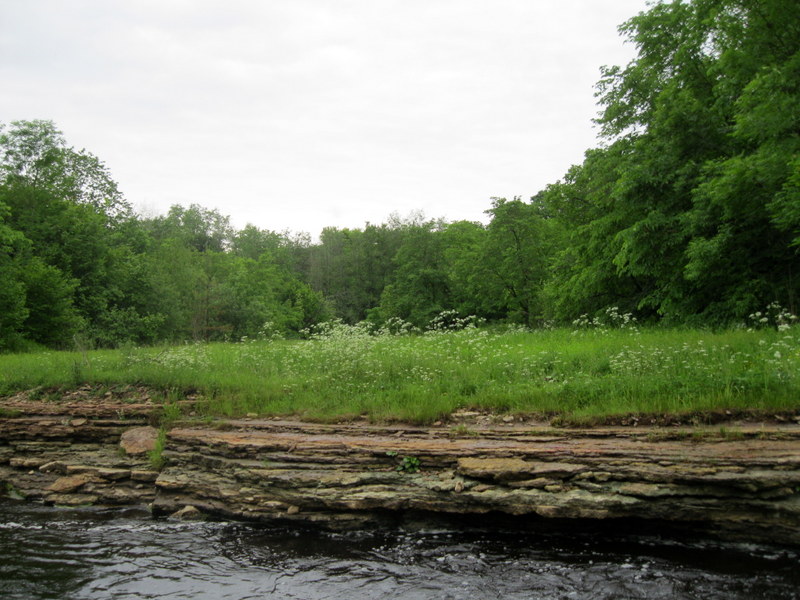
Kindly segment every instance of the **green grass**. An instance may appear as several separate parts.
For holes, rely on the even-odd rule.
[[[403,420],[426,424],[464,408],[506,413],[537,413],[590,419],[633,413],[685,413],[726,409],[735,410],[785,411],[800,408],[800,326],[785,330],[736,330],[713,332],[696,330],[632,329],[547,330],[539,331],[470,329],[417,335],[370,335],[362,328],[339,325],[314,339],[258,341],[115,350],[0,355],[0,396],[31,388],[74,387],[83,384],[135,384],[173,391],[168,403],[187,390],[196,391],[203,399],[195,409],[201,416],[288,415],[321,421],[366,415],[373,420]]]

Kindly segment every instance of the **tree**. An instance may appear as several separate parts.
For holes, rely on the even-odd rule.
[[[379,305],[369,314],[372,320],[383,321],[392,317],[399,317],[419,327],[427,325],[433,317],[445,310],[453,308],[444,252],[444,223],[440,221],[429,221],[421,224],[411,224],[402,226],[402,242],[393,259],[396,268],[382,292]]]
[[[74,334],[80,331],[102,343],[110,345],[129,340],[141,341],[145,333],[158,317],[137,312],[143,293],[133,280],[132,265],[142,265],[137,255],[145,248],[133,249],[133,240],[141,240],[141,232],[133,225],[136,221],[105,166],[93,154],[68,148],[61,134],[50,121],[17,121],[0,133],[0,200],[8,209],[5,216],[7,226],[17,232],[26,243],[16,251],[17,276],[15,285],[24,290],[26,316],[17,333],[33,342],[54,346],[68,345]]]
[[[627,312],[637,308],[645,283],[621,269],[615,262],[622,249],[621,240],[616,234],[630,225],[636,213],[620,209],[616,187],[623,177],[630,141],[622,140],[607,148],[588,151],[583,164],[570,170],[564,180],[548,187],[541,196],[549,212],[558,222],[567,239],[554,256],[550,277],[545,284],[543,293],[548,314],[560,321],[569,321],[584,313],[593,313],[611,305],[617,305]]]
[[[312,248],[309,257],[309,271],[308,280],[313,289],[320,291],[329,303],[335,315],[347,322],[354,323],[365,319],[369,310],[377,305],[385,287],[397,267],[393,261],[404,235],[404,230],[383,224],[379,226],[367,224],[363,230],[328,228],[323,229],[320,244]]]
[[[788,3],[777,0],[695,0],[691,2],[660,2],[620,27],[637,46],[639,56],[626,66],[605,69],[597,91],[604,109],[599,121],[607,146],[588,153],[584,164],[548,194],[572,232],[570,248],[561,253],[550,290],[559,314],[567,317],[569,302],[580,312],[614,304],[664,318],[722,323],[741,318],[774,300],[794,307],[798,290],[794,266],[797,261],[797,163],[798,52],[800,48],[800,13]],[[569,204],[581,206],[577,212]]]
[[[171,238],[178,239],[183,244],[200,252],[221,252],[226,250],[230,247],[234,233],[230,223],[229,217],[222,215],[219,211],[206,209],[196,204],[192,204],[187,208],[180,205],[173,205],[166,216],[158,217],[149,221],[148,225],[154,238],[159,241]]]
[[[9,208],[0,201],[0,279],[3,283],[0,287],[0,351],[16,348],[22,342],[21,328],[29,314],[26,304],[26,292],[24,284],[20,279],[20,269],[17,258],[21,249],[25,245],[26,241],[21,233],[12,229],[3,222],[9,213]]]
[[[489,320],[498,320],[507,316],[507,307],[502,290],[498,290],[497,286],[489,267],[485,261],[488,234],[486,227],[479,223],[466,221],[457,221],[447,225],[442,232],[447,281],[451,294],[453,308],[462,316],[474,315]]]
[[[130,205],[126,202],[107,168],[98,158],[84,150],[78,151],[67,146],[62,134],[51,121],[35,120],[31,121],[14,121],[8,129],[0,123],[0,171],[6,185],[21,183],[37,190],[45,190],[57,198],[91,206],[100,212],[113,218],[130,215],[131,211]]]

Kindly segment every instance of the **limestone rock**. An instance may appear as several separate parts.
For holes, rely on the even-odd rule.
[[[132,470],[130,476],[131,480],[141,482],[155,482],[158,477],[159,473],[157,471],[145,470]]]
[[[210,516],[266,522],[284,519],[339,528],[375,523],[391,512],[418,511],[453,514],[499,513],[573,519],[631,518],[684,523],[722,535],[728,533],[746,539],[797,544],[800,539],[800,424],[754,429],[738,439],[709,440],[646,428],[532,431],[487,420],[473,435],[452,437],[445,429],[363,423],[315,424],[265,419],[238,422],[231,427],[190,427],[172,429],[163,455],[169,459],[160,473],[149,468],[147,452],[156,446],[158,430],[141,426],[146,420],[143,406],[139,422],[128,416],[128,405],[87,405],[84,399],[69,406],[50,403],[12,406],[22,415],[0,420],[0,481],[26,499],[54,504],[152,505],[153,514],[188,519]],[[426,468],[417,474],[396,471],[398,457],[416,457]],[[116,413],[124,408],[125,421]]]
[[[82,506],[95,504],[99,499],[98,495],[78,493],[80,494],[51,494],[46,499],[46,503],[61,506]]]
[[[48,473],[55,472],[63,475],[67,473],[67,465],[61,461],[51,461],[40,466],[39,469],[41,472]]]
[[[48,490],[55,493],[66,494],[76,491],[87,483],[92,479],[90,475],[86,474],[80,474],[76,475],[61,477],[49,486]]]
[[[182,508],[171,515],[172,518],[174,518],[186,521],[192,521],[201,520],[205,519],[205,515],[197,508],[191,505],[187,505]]]
[[[516,458],[459,458],[457,472],[462,475],[481,479],[504,480],[528,478],[531,473],[531,469],[527,461]]]
[[[41,458],[28,458],[16,457],[10,459],[9,463],[12,467],[29,468],[38,468],[50,461],[47,461]]]
[[[158,437],[158,429],[149,426],[144,427],[137,427],[128,429],[122,434],[119,444],[126,454],[131,455],[143,454],[154,450]]]
[[[131,469],[109,468],[87,465],[69,465],[66,468],[68,474],[88,474],[103,479],[115,481],[129,478],[131,474]]]
[[[535,479],[541,477],[560,477],[572,475],[587,470],[584,465],[562,462],[529,461],[517,458],[482,458],[467,457],[458,459],[458,470],[460,474],[478,478],[504,481],[526,479]]]

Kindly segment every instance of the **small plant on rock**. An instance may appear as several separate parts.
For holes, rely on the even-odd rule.
[[[417,457],[409,456],[405,456],[401,458],[400,464],[396,468],[397,472],[412,473],[417,473],[420,469],[420,462]]]
[[[418,458],[411,456],[403,456],[399,458],[400,462],[395,469],[397,472],[412,473],[417,473],[420,469],[420,462]],[[398,453],[395,451],[387,451],[386,455],[392,458],[398,457]]]
[[[166,443],[166,428],[160,428],[154,449],[148,453],[150,468],[156,471],[161,471],[165,464],[166,460],[163,455],[163,453]]]

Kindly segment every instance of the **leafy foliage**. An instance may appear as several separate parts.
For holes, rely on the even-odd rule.
[[[63,346],[80,337],[102,346],[303,335],[313,325],[336,317],[349,326],[366,320],[377,330],[422,329],[441,314],[536,327],[606,318],[610,307],[643,323],[722,325],[742,322],[774,302],[798,314],[800,231],[800,11],[786,0],[693,0],[655,3],[619,28],[639,53],[628,65],[604,67],[597,88],[602,146],[587,151],[584,160],[532,198],[492,199],[487,224],[427,219],[420,213],[354,229],[325,228],[317,244],[305,236],[259,229],[251,224],[236,232],[226,215],[196,205],[172,207],[166,215],[145,219],[134,214],[103,163],[88,152],[71,148],[51,121],[17,121],[0,130],[0,351]]]
[[[605,110],[599,120],[608,145],[587,155],[586,162],[557,189],[547,190],[557,212],[571,220],[573,235],[550,285],[556,296],[580,299],[571,306],[556,303],[556,314],[566,318],[572,311],[595,311],[614,302],[643,314],[679,321],[730,322],[776,299],[796,310],[798,284],[796,278],[798,138],[800,15],[784,1],[697,0],[690,2],[658,3],[620,28],[636,44],[640,55],[624,68],[606,68],[597,90]],[[582,212],[563,206],[577,198]]]
[[[304,283],[292,269],[288,237],[248,228],[237,237],[225,216],[198,206],[174,206],[166,216],[147,220],[133,214],[102,163],[88,153],[67,147],[62,135],[50,121],[15,122],[0,131],[0,270],[4,283],[0,298],[0,350],[22,349],[31,343],[52,347],[68,347],[76,336],[103,346],[187,339],[206,340],[255,335],[268,322],[281,331],[296,331],[327,316],[321,296]]]

